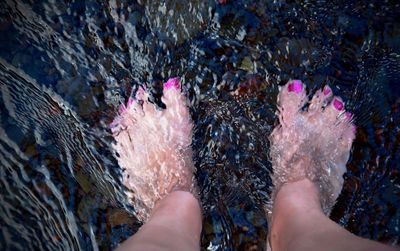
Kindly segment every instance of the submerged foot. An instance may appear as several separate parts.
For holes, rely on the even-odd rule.
[[[274,190],[272,200],[281,186],[285,183],[308,179],[315,183],[318,187],[322,208],[325,214],[329,214],[342,188],[343,182],[343,175],[346,169],[345,165],[349,157],[351,146],[355,136],[355,127],[352,123],[352,115],[344,110],[344,102],[338,97],[334,97],[330,88],[327,86],[322,90],[317,91],[310,102],[309,108],[304,112],[302,108],[308,100],[303,84],[298,80],[293,80],[283,87],[278,95],[279,123],[269,138],[271,143],[270,154],[274,172],[273,177]],[[271,207],[268,212],[271,213]]]
[[[192,137],[192,126],[185,96],[181,93],[179,80],[174,78],[165,83],[162,101],[166,104],[167,109],[163,110],[158,109],[147,100],[147,95],[143,89],[139,89],[135,99],[129,99],[127,106],[121,105],[118,115],[111,125],[112,132],[116,142],[113,146],[118,155],[118,162],[123,171],[123,183],[130,191],[129,195],[138,217],[142,221],[147,221],[157,201],[173,191],[189,191],[196,195],[196,186],[193,174],[194,170],[192,159],[191,141]]]

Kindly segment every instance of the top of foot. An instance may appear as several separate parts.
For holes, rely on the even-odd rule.
[[[352,115],[344,110],[344,102],[338,97],[333,96],[332,91],[327,85],[321,90],[317,91],[310,102],[309,108],[305,111],[302,109],[308,101],[304,85],[298,80],[292,80],[286,85],[282,87],[278,96],[279,125],[273,131],[270,137],[271,146],[270,155],[274,171],[273,179],[275,194],[284,183],[296,181],[307,178],[316,183],[320,191],[321,204],[325,213],[329,214],[342,188],[343,182],[343,175],[346,169],[346,163],[349,157],[351,146],[355,136],[355,127],[352,122]]]
[[[191,142],[192,138],[192,126],[185,96],[181,93],[179,80],[175,78],[168,80],[164,85],[164,90],[162,100],[167,108],[163,110],[157,108],[149,102],[146,91],[139,87],[135,99],[129,99],[128,104],[120,106],[118,115],[110,126],[116,142],[113,146],[117,154],[118,163],[123,170],[123,183],[130,191],[129,195],[139,219],[145,222],[149,217],[150,213],[156,202],[171,192],[177,190],[189,191],[195,193],[196,188],[193,175],[194,169],[192,158]]]

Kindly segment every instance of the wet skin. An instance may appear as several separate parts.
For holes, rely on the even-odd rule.
[[[342,176],[345,171],[356,129],[352,121],[352,115],[345,111],[343,101],[338,97],[334,97],[331,90],[328,86],[316,93],[311,100],[307,111],[302,111],[303,107],[308,101],[304,86],[299,80],[293,80],[281,89],[278,98],[279,123],[269,138],[271,144],[270,155],[274,170],[273,178],[274,191],[267,215],[271,219],[270,243],[273,250],[396,250],[391,247],[355,236],[330,220],[327,216],[342,188],[343,182]],[[194,179],[191,147],[192,125],[184,96],[181,92],[179,80],[171,78],[164,86],[163,101],[168,109],[160,110],[148,102],[145,90],[139,90],[135,100],[129,100],[128,105],[120,107],[119,115],[112,124],[112,131],[116,142],[114,146],[120,166],[124,169],[123,182],[130,191],[129,195],[140,219],[145,223],[136,234],[120,245],[119,250],[200,250],[201,218],[200,204],[197,198],[197,186]]]

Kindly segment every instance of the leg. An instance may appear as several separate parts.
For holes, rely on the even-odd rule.
[[[201,227],[201,212],[199,202],[196,197],[197,193],[197,186],[193,175],[194,169],[192,158],[191,142],[192,134],[192,125],[186,103],[186,98],[180,91],[180,84],[178,79],[171,79],[164,85],[163,102],[168,106],[166,110],[157,109],[148,100],[146,92],[142,89],[137,92],[135,100],[130,98],[127,106],[122,105],[119,110],[119,114],[110,126],[116,142],[113,146],[117,154],[118,163],[123,170],[123,183],[129,191],[128,195],[135,209],[136,215],[144,224],[136,234],[121,245],[119,250],[199,250]]]
[[[137,233],[119,246],[118,251],[140,250],[157,251],[165,251],[182,250],[193,251],[200,250],[201,220],[201,213],[199,203],[193,195],[187,192],[177,191],[170,194],[160,201],[152,211],[150,218],[147,223],[143,225]]]
[[[273,178],[274,188],[272,197],[273,205],[269,209],[269,216],[271,224],[270,243],[273,250],[392,250],[391,248],[379,243],[357,237],[342,228],[327,217],[342,188],[343,180],[342,176],[346,169],[346,163],[349,157],[351,147],[355,134],[355,127],[352,123],[352,115],[344,110],[344,104],[339,97],[333,97],[331,89],[327,87],[315,93],[306,112],[301,109],[308,100],[303,85],[299,80],[289,82],[278,94],[279,116],[280,123],[274,130],[270,138],[271,145],[270,154],[274,172]]]
[[[282,186],[275,199],[273,211],[273,218],[270,241],[271,241],[272,250],[296,250],[298,251],[319,250],[331,251],[342,250],[363,251],[372,250],[392,251],[399,250],[380,243],[355,236],[328,218],[322,211],[319,196],[319,192],[314,183],[307,179],[292,183],[288,183]]]

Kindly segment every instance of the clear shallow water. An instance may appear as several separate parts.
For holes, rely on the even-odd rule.
[[[270,187],[267,137],[274,125],[278,86],[293,78],[303,79],[311,93],[327,83],[346,101],[346,106],[355,114],[358,131],[345,179],[344,189],[330,217],[354,233],[372,239],[398,244],[400,233],[400,86],[398,82],[400,75],[400,6],[394,1],[373,1],[367,4],[355,4],[351,1],[307,3],[300,1],[229,1],[225,6],[212,1],[140,1],[128,4],[124,1],[7,1],[0,2],[0,195],[0,247],[5,250],[109,250],[136,231],[140,226],[124,196],[120,181],[120,171],[110,147],[112,141],[107,125],[115,115],[117,107],[141,84],[152,91],[152,101],[161,106],[160,98],[163,82],[170,76],[180,76],[190,99],[192,116],[195,124],[194,146],[198,180],[202,191],[202,201],[204,208],[202,250],[261,250],[265,248],[267,225],[262,206],[267,200]]]

